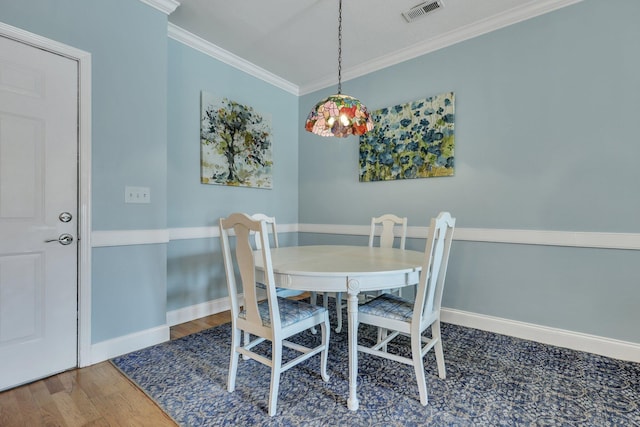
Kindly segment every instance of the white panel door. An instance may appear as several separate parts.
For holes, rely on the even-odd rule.
[[[76,61],[0,36],[0,390],[5,389],[72,368],[77,365],[77,257],[78,110],[78,65]],[[64,212],[70,214],[70,219],[65,218]]]

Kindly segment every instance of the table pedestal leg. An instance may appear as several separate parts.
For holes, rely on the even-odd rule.
[[[353,411],[357,410],[359,406],[359,402],[356,391],[357,387],[358,361],[357,339],[358,331],[358,300],[359,284],[357,280],[350,280],[348,283],[348,340],[349,366],[349,387],[348,408]]]

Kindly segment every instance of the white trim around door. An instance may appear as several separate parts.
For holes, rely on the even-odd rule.
[[[91,224],[91,86],[91,54],[89,53],[0,22],[0,35],[68,58],[78,62],[78,148],[79,152],[78,189],[78,330],[78,367],[91,365]]]

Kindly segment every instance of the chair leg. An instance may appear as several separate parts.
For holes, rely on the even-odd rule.
[[[282,340],[276,340],[272,342],[272,359],[271,375],[270,390],[268,406],[268,412],[269,416],[274,416],[276,412],[280,378],[282,361]]]
[[[342,293],[338,291],[335,295],[336,302],[337,318],[337,326],[335,330],[336,333],[340,333],[342,329]]]
[[[379,343],[386,339],[387,337],[388,330],[385,328],[379,327],[378,330],[378,334],[377,343]],[[383,352],[387,352],[387,345],[385,344],[381,349]]]
[[[317,303],[317,296],[316,292],[312,291],[310,294],[310,304],[312,305],[316,305]],[[315,326],[311,328],[310,327],[311,333],[315,335],[317,332],[317,330]]]
[[[428,398],[426,384],[422,354],[421,350],[422,348],[422,343],[421,336],[417,334],[412,334],[411,341],[412,359],[420,397],[420,401],[423,406],[426,406],[428,402]]]
[[[244,332],[244,346],[247,346],[250,342],[250,333],[245,331]],[[248,356],[244,355],[242,355],[243,360],[248,360],[249,358]]]
[[[231,352],[230,359],[229,371],[228,375],[227,388],[228,392],[232,392],[235,390],[235,386],[236,376],[239,358],[239,354],[236,350],[237,346],[241,344],[241,330],[234,328],[232,332]]]
[[[432,339],[437,340],[434,349],[435,354],[437,363],[439,378],[444,379],[446,378],[446,370],[441,336],[440,321],[438,320],[431,325]]]
[[[329,380],[329,376],[327,372],[328,351],[328,347],[330,339],[330,327],[328,315],[324,322],[320,324],[321,329],[322,341],[322,345],[324,346],[324,350],[321,353],[321,375],[322,379],[326,382]]]

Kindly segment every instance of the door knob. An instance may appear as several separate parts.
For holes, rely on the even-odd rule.
[[[45,240],[45,243],[54,242],[58,242],[63,245],[68,245],[72,243],[73,241],[73,236],[67,233],[63,233],[65,234],[62,234],[56,239]]]

